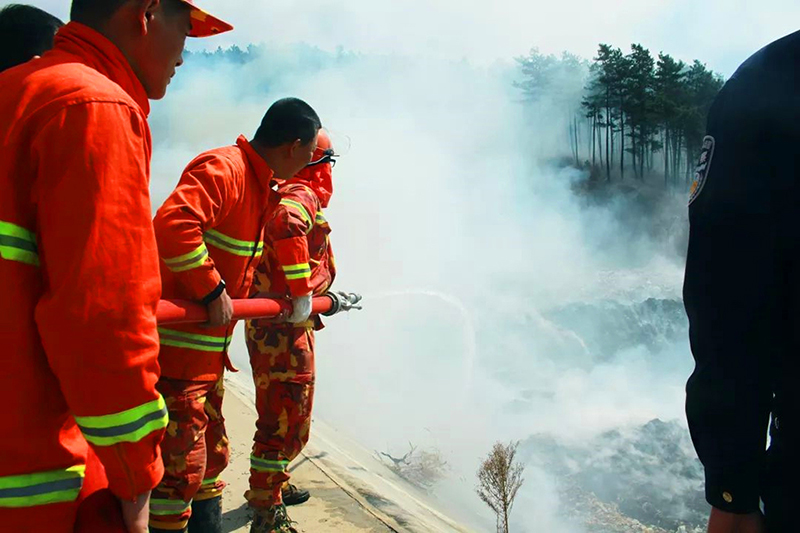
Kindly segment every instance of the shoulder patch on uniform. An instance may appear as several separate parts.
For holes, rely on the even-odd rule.
[[[691,187],[689,201],[689,206],[695,201],[702,191],[706,183],[713,159],[715,148],[715,137],[708,135],[703,139],[702,148],[698,164],[695,170],[694,180]]]

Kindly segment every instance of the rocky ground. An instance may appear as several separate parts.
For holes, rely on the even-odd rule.
[[[561,486],[563,511],[567,516],[576,517],[586,524],[589,531],[616,533],[621,532],[700,532],[709,511],[703,497],[703,476],[701,466],[692,451],[691,444],[684,428],[676,422],[665,422],[657,419],[637,428],[609,431],[586,443],[567,445],[558,442],[550,436],[534,436],[521,443],[521,452],[558,480]]]

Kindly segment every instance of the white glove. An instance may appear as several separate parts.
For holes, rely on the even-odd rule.
[[[311,314],[312,308],[312,301],[313,299],[311,294],[299,297],[292,299],[292,314],[287,319],[288,322],[295,324],[304,322],[308,320]]]

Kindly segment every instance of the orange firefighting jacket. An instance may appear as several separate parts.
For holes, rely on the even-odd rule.
[[[296,297],[310,294],[319,295],[325,293],[333,283],[335,276],[335,264],[329,237],[331,229],[322,211],[327,205],[332,193],[330,163],[325,163],[305,169],[297,176],[279,186],[280,203],[272,213],[265,228],[265,256],[257,268],[252,292],[258,297]],[[318,328],[321,323],[316,319]]]
[[[185,170],[177,187],[157,213],[154,222],[159,249],[163,282],[163,297],[201,301],[216,290],[222,280],[231,299],[246,298],[249,294],[254,272],[263,252],[263,227],[279,198],[271,188],[273,172],[242,135],[236,145],[212,150],[197,157]],[[161,344],[160,362],[163,376],[175,379],[204,381],[219,379],[226,365],[230,368],[227,353],[234,324],[209,329],[200,325],[172,325],[159,328]]]
[[[0,385],[6,405],[0,449],[0,530],[71,532],[75,503],[82,485],[89,442],[105,467],[110,488],[119,497],[129,499],[156,486],[164,472],[157,446],[168,420],[163,398],[156,391],[158,342],[155,313],[160,291],[157,250],[150,218],[149,186],[150,134],[147,122],[149,105],[145,91],[119,49],[93,29],[71,22],[56,35],[54,51],[0,75],[0,337],[4,354]],[[17,529],[7,521],[24,514],[28,528]],[[63,510],[58,520],[48,513],[55,509]],[[35,522],[48,515],[46,527]]]

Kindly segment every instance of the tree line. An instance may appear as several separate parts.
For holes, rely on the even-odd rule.
[[[684,187],[691,178],[705,132],[706,117],[714,98],[724,84],[724,79],[696,59],[689,65],[662,52],[655,57],[641,44],[633,44],[629,53],[601,43],[596,56],[590,63],[566,52],[560,58],[541,54],[535,49],[527,56],[516,59],[523,79],[515,83],[529,102],[536,102],[547,96],[551,103],[560,106],[569,118],[569,136],[573,159],[581,166],[581,150],[585,148],[586,160],[610,182],[613,176],[623,180],[630,176],[639,180],[655,174],[662,174],[665,186]]]

